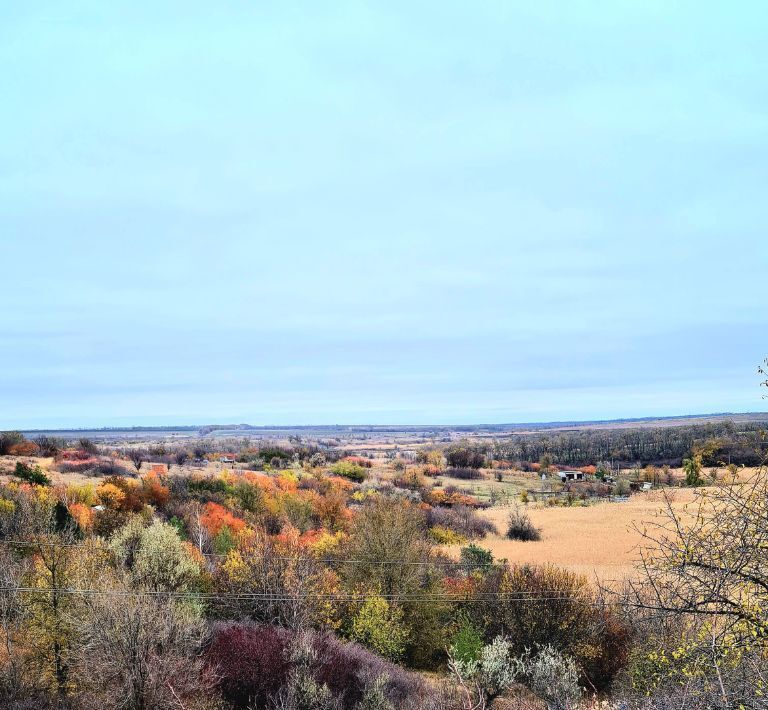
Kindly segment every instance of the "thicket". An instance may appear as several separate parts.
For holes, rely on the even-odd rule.
[[[766,427],[766,422],[743,422],[722,421],[695,425],[618,429],[595,429],[553,433],[513,434],[485,449],[484,453],[498,459],[516,462],[536,462],[549,455],[556,463],[574,467],[608,461],[625,465],[646,464],[681,466],[682,460],[694,452],[701,451],[703,466],[714,466],[730,463],[749,466],[760,465],[765,446],[759,434]]]

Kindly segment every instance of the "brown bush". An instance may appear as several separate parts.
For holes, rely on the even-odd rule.
[[[27,440],[23,441],[23,442],[15,444],[10,447],[9,454],[17,456],[35,456],[39,451],[37,446],[34,442]]]

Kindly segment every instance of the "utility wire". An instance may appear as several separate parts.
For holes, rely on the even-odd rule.
[[[480,563],[471,562],[467,563],[435,560],[418,561],[398,560],[377,560],[342,558],[327,558],[292,556],[271,555],[267,556],[248,555],[248,559],[265,559],[300,562],[306,561],[327,564],[351,564],[409,566],[458,567],[495,567],[500,566],[501,562]],[[83,544],[13,540],[0,540],[0,544],[12,546],[23,547],[71,548],[102,552],[106,554],[114,554],[113,552],[105,548]],[[197,552],[204,558],[227,558],[225,554]]]
[[[62,594],[90,596],[177,598],[190,599],[207,599],[211,600],[226,599],[280,602],[307,600],[334,601],[364,601],[372,597],[382,598],[395,601],[424,602],[433,602],[448,601],[462,603],[479,603],[485,601],[508,601],[517,602],[564,601],[575,604],[599,607],[606,606],[599,602],[560,596],[515,596],[519,593],[507,595],[503,594],[487,594],[470,598],[446,595],[380,594],[308,594],[286,595],[263,593],[218,593],[139,590],[112,590],[81,588],[62,588],[56,589],[36,587],[16,587],[6,586],[0,588],[0,592],[48,594]]]

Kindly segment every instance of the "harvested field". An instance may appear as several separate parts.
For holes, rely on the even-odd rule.
[[[661,515],[664,505],[660,491],[634,495],[625,503],[602,502],[582,507],[543,507],[528,505],[527,510],[533,522],[541,530],[542,540],[534,542],[513,541],[503,537],[510,508],[501,506],[482,511],[481,515],[495,524],[501,534],[489,536],[477,544],[492,552],[497,559],[507,558],[511,563],[526,564],[554,564],[599,580],[606,583],[625,578],[633,573],[633,566],[638,556],[637,549],[642,537],[633,527],[651,521]],[[685,504],[694,500],[695,492],[692,488],[667,491],[673,500],[673,507],[681,509]]]

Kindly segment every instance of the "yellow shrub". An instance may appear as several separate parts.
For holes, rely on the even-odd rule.
[[[429,529],[429,534],[436,543],[449,545],[456,544],[462,544],[467,541],[466,537],[446,527],[437,525]]]
[[[97,499],[96,492],[93,484],[88,483],[84,484],[72,484],[66,487],[66,493],[67,497],[73,504],[77,503],[88,506],[96,505]]]

